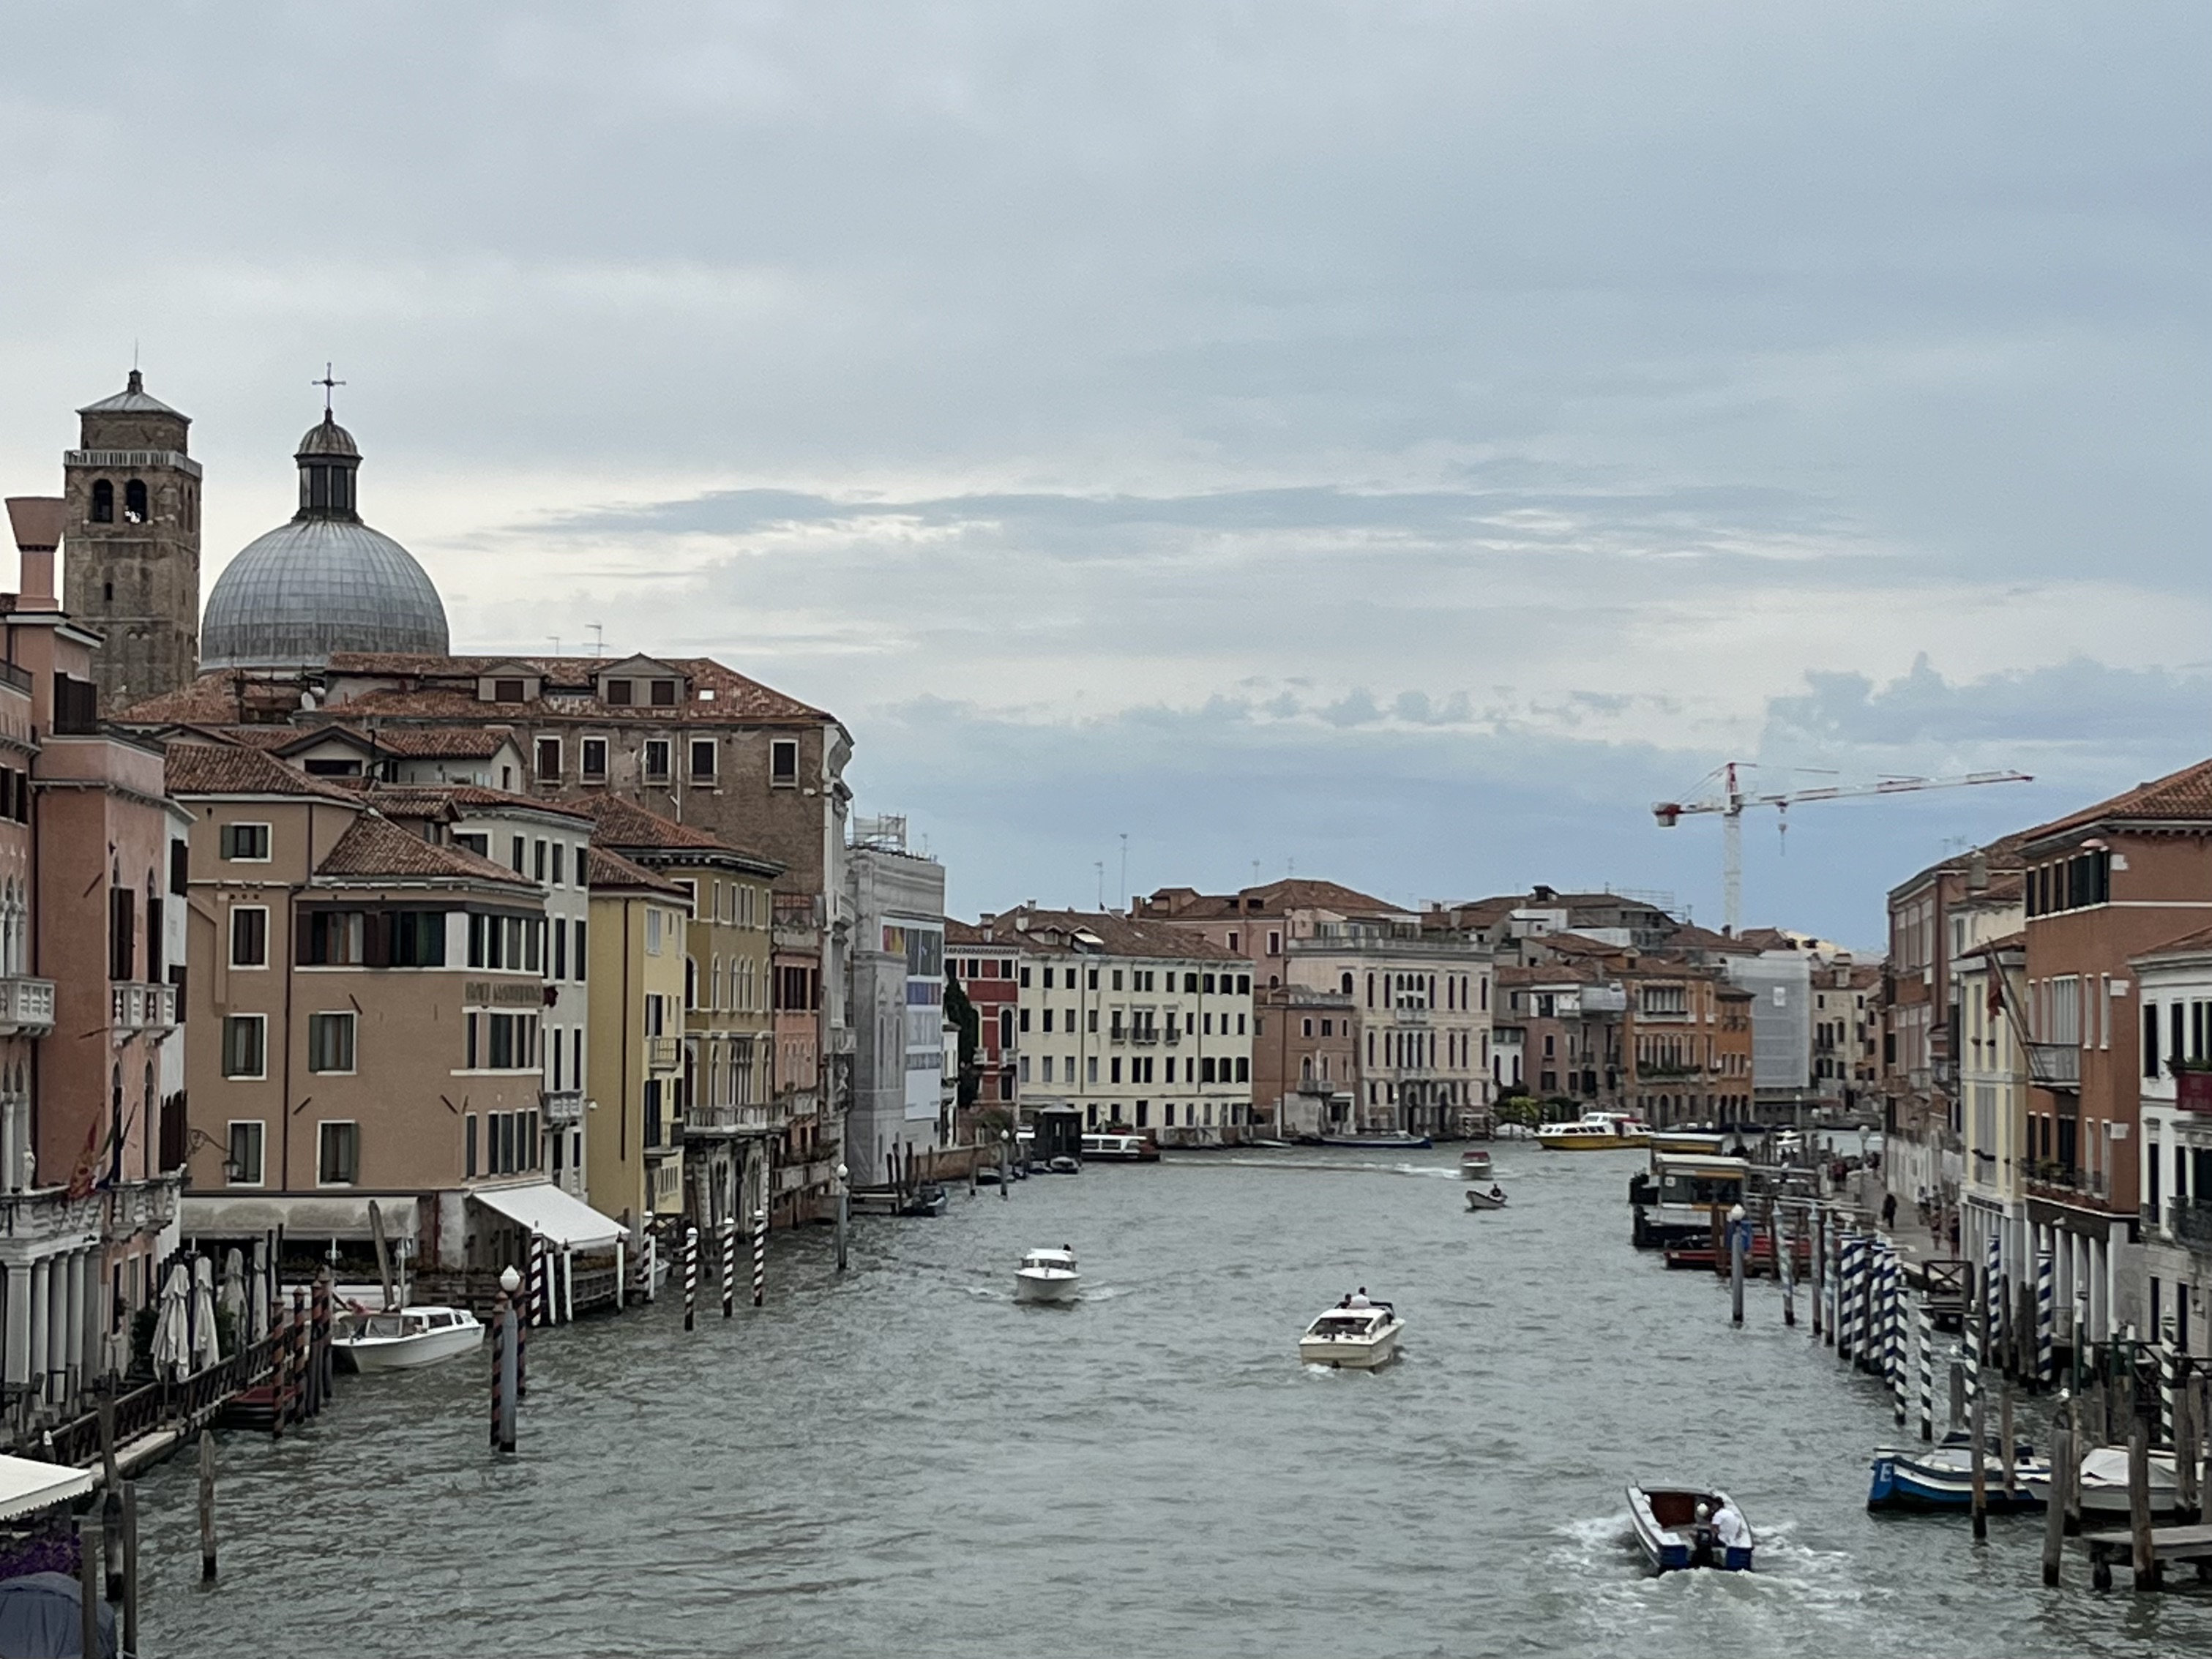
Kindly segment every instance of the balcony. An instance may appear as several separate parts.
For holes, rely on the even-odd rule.
[[[176,1028],[175,988],[167,984],[111,981],[111,1025],[118,1042],[139,1035],[164,1035]]]
[[[1179,1044],[1182,1041],[1183,1032],[1179,1023],[1171,1023],[1164,1032],[1163,1040],[1165,1043],[1171,1046]]]
[[[2054,1163],[2033,1165],[2027,1171],[2026,1183],[2030,1196],[2060,1204],[2102,1210],[2107,1209],[2108,1182],[2104,1175]]]
[[[0,1035],[42,1036],[51,1033],[54,1022],[54,986],[52,981],[17,976],[0,977]]]
[[[1294,1092],[1326,1098],[1339,1094],[1349,1094],[1350,1085],[1347,1080],[1303,1076],[1297,1081]]]
[[[1156,1045],[1160,1041],[1158,1029],[1152,1026],[1139,1026],[1131,1029],[1129,1039],[1132,1043],[1142,1046]]]
[[[2029,1042],[2023,1045],[2027,1051],[2030,1082],[2040,1087],[2078,1093],[2081,1079],[2081,1049],[2073,1043]]]
[[[649,1070],[656,1073],[672,1074],[680,1069],[682,1055],[682,1039],[672,1036],[647,1036],[645,1039],[646,1057]]]
[[[2168,1226],[2173,1237],[2194,1252],[2212,1256],[2212,1200],[2194,1197],[2183,1196],[2171,1199],[2168,1207]]]
[[[781,1133],[789,1118],[785,1107],[763,1103],[701,1105],[696,1103],[687,1109],[683,1125],[686,1136],[720,1138],[742,1134],[765,1135]]]
[[[1122,1025],[1116,1024],[1110,1027],[1109,1032],[1109,1040],[1110,1043],[1117,1045],[1126,1044],[1129,1040],[1129,1030]]]
[[[540,1107],[545,1126],[550,1128],[574,1127],[581,1120],[584,1096],[580,1090],[541,1091]]]
[[[104,1195],[96,1194],[72,1200],[64,1187],[53,1187],[0,1195],[0,1237],[36,1250],[41,1247],[77,1244],[101,1236]]]

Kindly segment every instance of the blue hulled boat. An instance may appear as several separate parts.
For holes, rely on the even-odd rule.
[[[1626,1490],[1632,1522],[1639,1546],[1655,1570],[1660,1572],[1702,1567],[1726,1571],[1749,1571],[1753,1567],[1755,1541],[1747,1521],[1741,1528],[1740,1543],[1723,1546],[1715,1534],[1715,1528],[1698,1515],[1701,1505],[1708,1516],[1735,1507],[1726,1494],[1717,1490],[1691,1486],[1648,1486],[1638,1485]]]
[[[1969,1509],[1972,1502],[1972,1437],[1966,1432],[1954,1431],[1930,1448],[1879,1448],[1872,1461],[1868,1510],[1922,1512]],[[2034,1457],[2029,1442],[2019,1441],[2015,1446],[2013,1492],[2006,1494],[2002,1450],[1994,1443],[1988,1445],[1984,1463],[1984,1506],[1989,1511],[2031,1510],[2043,1508],[2049,1481],[2049,1462]]]

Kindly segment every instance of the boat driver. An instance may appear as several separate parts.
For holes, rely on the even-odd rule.
[[[1723,1550],[1741,1548],[1749,1543],[1748,1526],[1731,1502],[1724,1498],[1712,1517],[1712,1528],[1717,1543]]]
[[[1365,1287],[1362,1285],[1350,1299],[1347,1305],[1353,1309],[1367,1309],[1372,1306]]]

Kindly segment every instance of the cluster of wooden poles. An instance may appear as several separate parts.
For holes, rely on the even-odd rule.
[[[1984,1368],[1998,1371],[1998,1477],[2008,1497],[2015,1492],[2014,1377],[2034,1388],[2056,1385],[2050,1254],[2039,1256],[2035,1284],[2019,1285],[2016,1310],[2007,1296],[1994,1238],[1984,1262],[1924,1262],[1921,1297],[1913,1303],[1901,1255],[1893,1240],[1819,1200],[1768,1200],[1763,1206],[1769,1269],[1781,1285],[1784,1324],[1796,1326],[1799,1258],[1808,1261],[1812,1329],[1843,1361],[1882,1378],[1893,1395],[1897,1425],[1907,1424],[1916,1376],[1920,1439],[1934,1440],[1938,1310],[1958,1318],[1960,1335],[1948,1352],[1950,1426],[1965,1426],[1970,1437],[1972,1534],[1985,1540],[1990,1492]],[[2201,1577],[2212,1577],[2212,1525],[2153,1528],[2148,1492],[2149,1453],[2162,1442],[2174,1449],[2177,1513],[2196,1522],[2212,1489],[2212,1374],[2169,1346],[2117,1342],[2092,1351],[2084,1382],[2083,1344],[2076,1335],[2074,1389],[2064,1393],[2052,1455],[2052,1486],[2042,1566],[2045,1583],[2059,1583],[2063,1537],[2081,1532],[2080,1459],[2094,1445],[2128,1443],[2130,1525],[2124,1532],[2086,1533],[2096,1588],[2110,1588],[2112,1559],[2128,1554],[2137,1589],[2158,1588],[2167,1561],[2194,1561]],[[1753,1223],[1740,1205],[1715,1223],[1727,1238],[1733,1322],[1744,1322],[1744,1283],[1754,1245]]]

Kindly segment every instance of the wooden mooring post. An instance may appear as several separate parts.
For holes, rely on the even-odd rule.
[[[1738,1328],[1744,1324],[1744,1292],[1747,1223],[1743,1207],[1738,1204],[1731,1211],[1728,1228],[1729,1247],[1732,1323]]]
[[[139,1651],[138,1625],[139,1557],[136,1481],[123,1482],[124,1552],[122,1619],[118,1652],[125,1659],[137,1659]]]
[[[1826,1327],[1823,1305],[1826,1267],[1825,1212],[1816,1200],[1808,1207],[1808,1227],[1811,1246],[1810,1275],[1808,1285],[1812,1304],[1812,1334],[1816,1341],[1823,1340]]]
[[[2160,1570],[2154,1551],[2148,1477],[2149,1431],[2148,1424],[2140,1412],[2130,1432],[2128,1474],[2130,1526],[2134,1588],[2139,1591],[2158,1588]]]
[[[2055,1429],[2051,1456],[2051,1474],[2041,1560],[2042,1583],[2051,1588],[2060,1584],[2067,1507],[2066,1490],[2070,1474],[2078,1478],[2078,1460],[2074,1456],[2072,1436],[2063,1423]]]
[[[100,1604],[97,1548],[82,1522],[76,1523],[76,1534],[79,1547],[80,1654],[94,1656],[103,1651],[99,1638],[98,1615]]]
[[[836,1270],[842,1274],[848,1270],[848,1245],[850,1192],[848,1167],[841,1162],[835,1170],[837,1186],[836,1212]]]
[[[198,1516],[201,1550],[203,1582],[212,1582],[217,1577],[217,1545],[215,1504],[216,1472],[215,1449],[210,1429],[201,1430],[198,1449]]]
[[[1987,1389],[1978,1382],[1972,1394],[1969,1431],[1971,1436],[1972,1534],[1977,1542],[1987,1540],[1986,1418],[1984,1405]],[[1987,1301],[1977,1283],[1972,1327],[1976,1352],[1985,1341],[1987,1334]]]
[[[1796,1278],[1795,1212],[1777,1205],[1770,1211],[1770,1233],[1777,1239],[1776,1269],[1781,1283],[1784,1328],[1794,1328],[1796,1323]]]
[[[2000,1398],[2000,1444],[2003,1467],[2003,1488],[2009,1509],[2016,1491],[2014,1450],[2013,1381],[2008,1376],[2002,1384]]]

